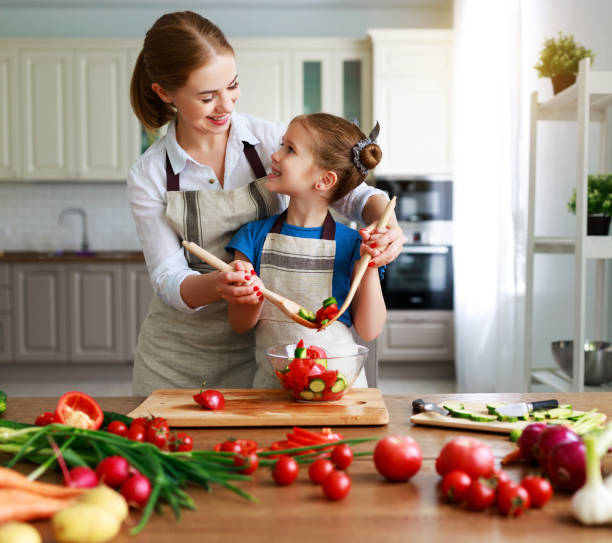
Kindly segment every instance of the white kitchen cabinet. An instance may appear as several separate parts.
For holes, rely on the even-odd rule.
[[[122,320],[123,312],[122,304],[124,299],[123,278],[123,268],[121,264],[68,264],[68,295],[69,305],[67,334],[69,338],[68,360],[81,362],[92,361],[112,361],[121,360],[124,352],[124,328]]]
[[[21,178],[34,180],[45,179],[53,180],[74,178],[74,134],[73,117],[74,109],[72,72],[73,68],[73,52],[68,49],[57,48],[44,50],[21,50],[19,54],[20,76],[21,121],[23,129]]]
[[[125,266],[126,296],[125,298],[126,302],[124,327],[126,332],[126,346],[125,359],[133,360],[137,345],[139,332],[141,325],[148,313],[150,303],[153,296],[153,292],[148,272],[145,264],[130,264]]]
[[[437,361],[454,361],[454,324],[452,311],[434,311],[390,310],[387,314],[387,320],[382,332],[377,339],[377,353],[379,362],[414,362]]]
[[[128,52],[119,50],[103,51],[76,51],[75,57],[76,109],[74,117],[76,124],[76,178],[92,180],[124,179],[128,168],[129,149],[128,145],[130,117],[128,115],[129,99],[128,68]]]
[[[19,122],[18,103],[18,55],[16,50],[0,50],[0,179],[16,179],[19,168],[19,156],[21,128]]]
[[[453,35],[451,30],[395,29],[373,29],[368,32],[372,40],[373,70],[373,117],[381,123],[381,130],[378,142],[383,150],[383,159],[375,172],[379,175],[414,175],[447,174],[452,172],[451,122],[452,72],[452,55]]]
[[[14,300],[14,359],[18,362],[34,361],[41,362],[49,361],[51,362],[66,361],[68,352],[66,332],[67,326],[66,267],[62,264],[47,264],[43,266],[36,264],[13,264],[12,277]]]

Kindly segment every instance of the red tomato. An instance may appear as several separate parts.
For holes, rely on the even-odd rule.
[[[311,345],[307,349],[307,358],[318,359],[325,359],[327,358],[327,354],[323,348],[316,346]]]
[[[221,446],[219,450],[222,452],[228,452],[238,454],[240,454],[242,451],[241,445],[237,441],[233,440],[227,440],[222,442]]]
[[[335,501],[343,499],[349,492],[351,487],[351,479],[345,472],[333,470],[324,480],[322,485],[323,493],[327,499]]]
[[[44,412],[37,417],[35,421],[35,425],[40,426],[45,426],[49,424],[51,424],[55,422],[55,417],[54,413],[50,412]]]
[[[152,443],[161,449],[166,445],[169,437],[169,427],[165,418],[161,417],[155,417],[146,424],[145,431],[145,441]]]
[[[521,486],[510,483],[502,486],[499,490],[497,498],[497,506],[501,513],[508,516],[516,517],[521,515],[524,511],[530,507],[530,498],[526,489]]]
[[[458,470],[452,470],[445,475],[442,481],[441,488],[441,492],[444,498],[448,499],[450,501],[459,503],[463,501],[468,489],[472,482],[471,479],[465,472]]]
[[[532,508],[538,508],[542,506],[552,498],[553,490],[551,483],[546,478],[535,476],[526,476],[521,482],[521,486],[529,493],[530,503]]]
[[[346,469],[352,462],[353,458],[353,452],[348,444],[343,444],[335,446],[331,454],[331,460],[336,468],[342,470]]]
[[[222,393],[216,390],[204,390],[197,394],[193,395],[193,399],[199,404],[208,409],[213,410],[223,410],[225,406],[225,401],[224,397]]]
[[[273,469],[272,474],[275,482],[279,485],[284,486],[289,485],[294,482],[298,474],[298,464],[292,457],[283,455],[279,457]]]
[[[334,465],[330,460],[326,459],[320,459],[313,461],[309,468],[309,477],[312,482],[316,484],[322,484],[326,478],[330,473],[334,471]]]
[[[389,436],[380,440],[376,445],[373,457],[376,468],[381,475],[387,479],[393,481],[406,481],[416,474],[421,467],[422,459],[422,454],[420,448],[414,439],[408,436]]]
[[[177,452],[187,452],[193,450],[193,440],[191,436],[183,432],[179,432],[171,435],[168,442],[168,446],[170,451]]]
[[[120,421],[116,420],[108,424],[107,431],[114,434],[119,436],[126,437],[128,433],[128,428],[126,424]]]
[[[145,438],[145,427],[140,424],[136,424],[132,423],[128,430],[127,438],[134,441],[144,442]]]
[[[466,472],[473,480],[481,477],[490,477],[494,470],[494,456],[492,451],[489,446],[482,442],[472,438],[462,436],[453,439],[444,445],[436,461],[436,471],[442,477],[451,470],[457,469]]]
[[[496,495],[495,490],[489,483],[489,482],[483,479],[477,479],[473,481],[466,491],[465,498],[468,508],[472,510],[483,510],[491,506],[495,501]]]
[[[258,467],[259,463],[259,458],[255,452],[246,455],[242,455],[234,457],[234,466],[246,466],[238,473],[246,474],[250,474],[254,472]]]
[[[55,421],[61,423],[78,428],[96,430],[100,428],[103,422],[104,416],[103,411],[94,399],[87,394],[77,391],[66,392],[59,400],[55,412]]]

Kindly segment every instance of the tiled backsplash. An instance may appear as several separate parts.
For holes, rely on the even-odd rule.
[[[0,250],[80,250],[82,233],[80,216],[76,214],[68,214],[61,225],[58,220],[61,211],[68,207],[81,207],[87,214],[89,244],[91,250],[139,250],[140,245],[127,200],[125,184],[121,183],[0,183]]]

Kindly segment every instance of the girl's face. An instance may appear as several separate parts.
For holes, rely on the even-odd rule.
[[[220,134],[226,132],[230,125],[230,117],[240,93],[234,55],[217,55],[206,65],[192,71],[185,85],[176,91],[166,92],[159,87],[154,89],[163,101],[174,104],[178,111],[179,125],[186,126],[201,132]]]
[[[313,188],[316,183],[324,172],[321,168],[316,165],[311,147],[312,143],[311,133],[301,123],[291,122],[284,136],[280,149],[271,155],[272,161],[271,171],[266,182],[266,188],[271,191],[292,196],[303,196],[308,193],[314,193]]]

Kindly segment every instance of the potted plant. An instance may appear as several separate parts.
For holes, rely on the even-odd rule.
[[[612,174],[601,174],[597,175],[588,175],[588,182],[587,205],[587,235],[608,235],[609,227],[612,214]],[[568,202],[568,210],[574,214],[576,213],[576,190],[574,187],[572,196]]]
[[[540,58],[538,63],[534,67],[538,72],[538,77],[550,77],[552,80],[554,95],[575,82],[579,61],[587,57],[591,59],[592,64],[595,56],[593,51],[575,43],[573,35],[565,36],[560,32],[558,38],[552,38],[545,40],[543,48],[540,53]]]

